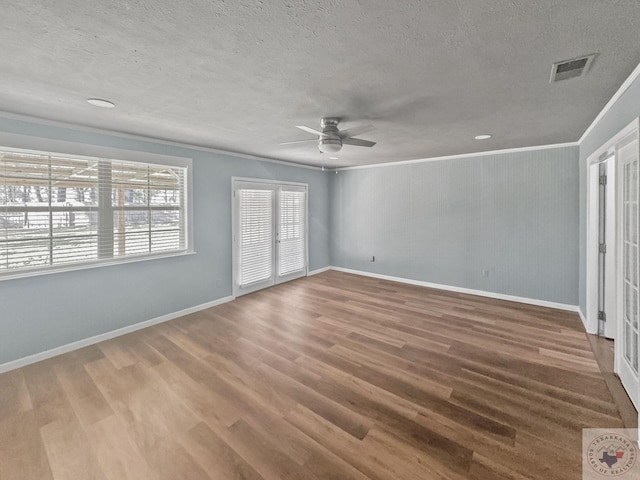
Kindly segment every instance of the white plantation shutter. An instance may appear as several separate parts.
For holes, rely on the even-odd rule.
[[[302,190],[296,191],[281,189],[279,193],[279,256],[278,275],[282,276],[303,270],[306,265],[306,191]]]
[[[239,260],[238,285],[244,286],[269,279],[273,274],[273,249],[274,245],[273,230],[273,205],[274,191],[248,188],[238,190],[239,200],[239,236],[238,240]]]
[[[0,149],[0,275],[16,273],[26,269],[48,268],[135,255],[186,251],[186,167],[179,167],[81,157],[76,157],[10,149]]]

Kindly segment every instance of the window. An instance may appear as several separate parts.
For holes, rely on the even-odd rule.
[[[187,248],[187,164],[179,166],[43,153],[11,149],[0,149],[0,276],[19,274],[27,270],[50,269],[54,267],[127,259],[135,257],[186,252]]]

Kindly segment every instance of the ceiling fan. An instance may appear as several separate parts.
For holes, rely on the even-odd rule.
[[[320,153],[334,154],[341,150],[343,145],[349,145],[365,147],[371,147],[375,145],[375,142],[354,138],[355,135],[361,134],[376,129],[371,125],[365,125],[340,131],[338,127],[341,118],[329,117],[321,119],[320,124],[323,131],[319,131],[309,127],[303,126],[295,126],[304,131],[318,136],[317,139],[295,141],[280,143],[280,145],[286,145],[313,142],[317,142]]]

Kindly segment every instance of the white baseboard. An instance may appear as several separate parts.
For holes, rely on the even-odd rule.
[[[234,296],[228,296],[214,301],[192,307],[128,326],[71,343],[15,360],[0,364],[0,374],[66,353],[151,326],[168,321],[234,300]],[[559,309],[578,313],[585,327],[586,321],[578,306],[528,298],[501,294],[422,281],[367,272],[339,267],[331,266],[308,272],[307,276],[315,275],[330,270],[370,277],[453,292],[469,294],[551,308]]]
[[[15,360],[0,364],[0,374],[44,360],[75,350],[126,334],[161,323],[168,321],[234,300],[234,296],[229,296],[223,298],[161,316],[101,334],[67,344],[42,352],[31,355]]]
[[[574,312],[579,312],[579,307],[575,305],[565,304],[523,297],[501,294],[497,293],[439,284],[416,280],[373,273],[332,266],[331,269],[337,271],[397,282],[459,293],[468,294],[504,300],[557,309]]]
[[[321,268],[307,273],[307,276],[311,276],[322,273],[331,269],[333,267],[328,266],[328,267]]]
[[[581,309],[579,308],[577,309],[578,313],[581,320],[586,330],[587,328],[587,323],[586,318]]]

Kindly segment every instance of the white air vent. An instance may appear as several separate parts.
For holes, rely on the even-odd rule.
[[[596,54],[588,55],[572,59],[554,63],[552,67],[550,82],[551,83],[583,76],[588,72],[592,64]]]

